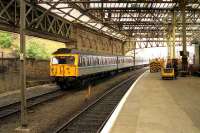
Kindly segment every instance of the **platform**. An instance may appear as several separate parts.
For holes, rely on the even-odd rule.
[[[104,127],[102,131],[104,133],[108,132],[113,133],[175,133],[200,133],[200,77],[180,77],[176,80],[161,80],[159,73],[153,73],[145,72],[140,78],[135,85],[132,86],[129,91],[124,97],[114,112],[109,120]]]

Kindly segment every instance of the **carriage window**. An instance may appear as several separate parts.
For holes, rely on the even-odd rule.
[[[87,66],[90,66],[90,58],[87,58]]]
[[[79,63],[78,66],[82,66],[83,65],[81,56],[79,59]]]
[[[93,57],[93,65],[96,66],[97,64],[97,58],[95,57]]]
[[[101,64],[101,58],[99,56],[98,63],[100,66]]]
[[[74,56],[58,56],[53,58],[52,59],[52,64],[74,64],[75,63],[75,59]]]
[[[92,66],[93,64],[93,62],[92,57],[89,57],[89,65]]]
[[[87,66],[86,61],[86,60],[83,56],[82,61],[82,66]]]

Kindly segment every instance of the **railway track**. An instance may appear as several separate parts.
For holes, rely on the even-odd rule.
[[[60,90],[58,90],[44,94],[41,95],[36,97],[31,98],[27,100],[27,108],[30,108],[37,105],[52,99],[65,95],[67,93],[64,93],[64,92]],[[0,119],[7,117],[16,113],[20,111],[20,102],[16,102],[18,103],[14,103],[6,106],[0,107]]]
[[[100,132],[106,122],[114,110],[121,99],[130,87],[140,74],[144,72],[145,69],[141,70],[138,70],[136,74],[128,79],[122,82],[118,85],[114,87],[105,93],[99,98],[91,104],[88,106],[82,111],[75,116],[56,130],[55,133],[93,133]]]

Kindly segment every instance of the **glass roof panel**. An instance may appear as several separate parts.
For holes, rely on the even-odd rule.
[[[59,4],[55,7],[58,8],[68,8],[69,6],[69,5],[65,3],[66,4],[60,3],[62,4]]]
[[[56,9],[52,9],[51,12],[58,14],[61,14],[62,12]]]
[[[95,27],[99,29],[103,26],[102,24],[98,23],[97,24]]]
[[[87,23],[90,25],[94,26],[98,23]]]
[[[81,15],[83,14],[79,12],[81,11],[79,11],[75,9],[73,9],[70,13],[70,15],[75,16],[73,17],[77,18]]]
[[[67,13],[73,9],[71,8],[65,8],[63,9],[59,9],[62,11],[66,13]]]
[[[109,29],[107,27],[103,27],[102,29],[103,31],[107,31]]]
[[[84,15],[78,19],[80,19],[80,20],[84,22],[88,22],[90,19],[88,16]]]
[[[74,21],[75,19],[67,15],[68,16],[63,17],[69,21]]]
[[[45,4],[39,4],[40,6],[46,9],[48,9],[52,6]]]

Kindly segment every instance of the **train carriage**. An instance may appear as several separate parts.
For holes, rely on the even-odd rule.
[[[50,62],[50,76],[54,78],[57,83],[62,87],[60,88],[66,88],[67,84],[71,84],[71,82],[76,81],[80,81],[84,79],[85,78],[95,76],[99,74],[109,73],[114,71],[118,71],[123,69],[132,68],[134,65],[134,61],[133,57],[125,56],[111,56],[95,55],[79,54],[81,53],[71,51],[67,49],[63,48],[64,49],[59,49],[55,52],[54,52]]]
[[[118,62],[118,69],[122,69],[132,67],[134,66],[134,61],[133,57],[127,56],[117,56],[118,60],[117,58]]]
[[[101,56],[85,55],[79,55],[79,62],[80,62],[78,66],[78,69],[77,69],[79,73],[78,76],[85,76],[87,75],[100,73],[105,72],[117,70],[117,57],[105,56]],[[86,60],[83,60],[84,59]]]

